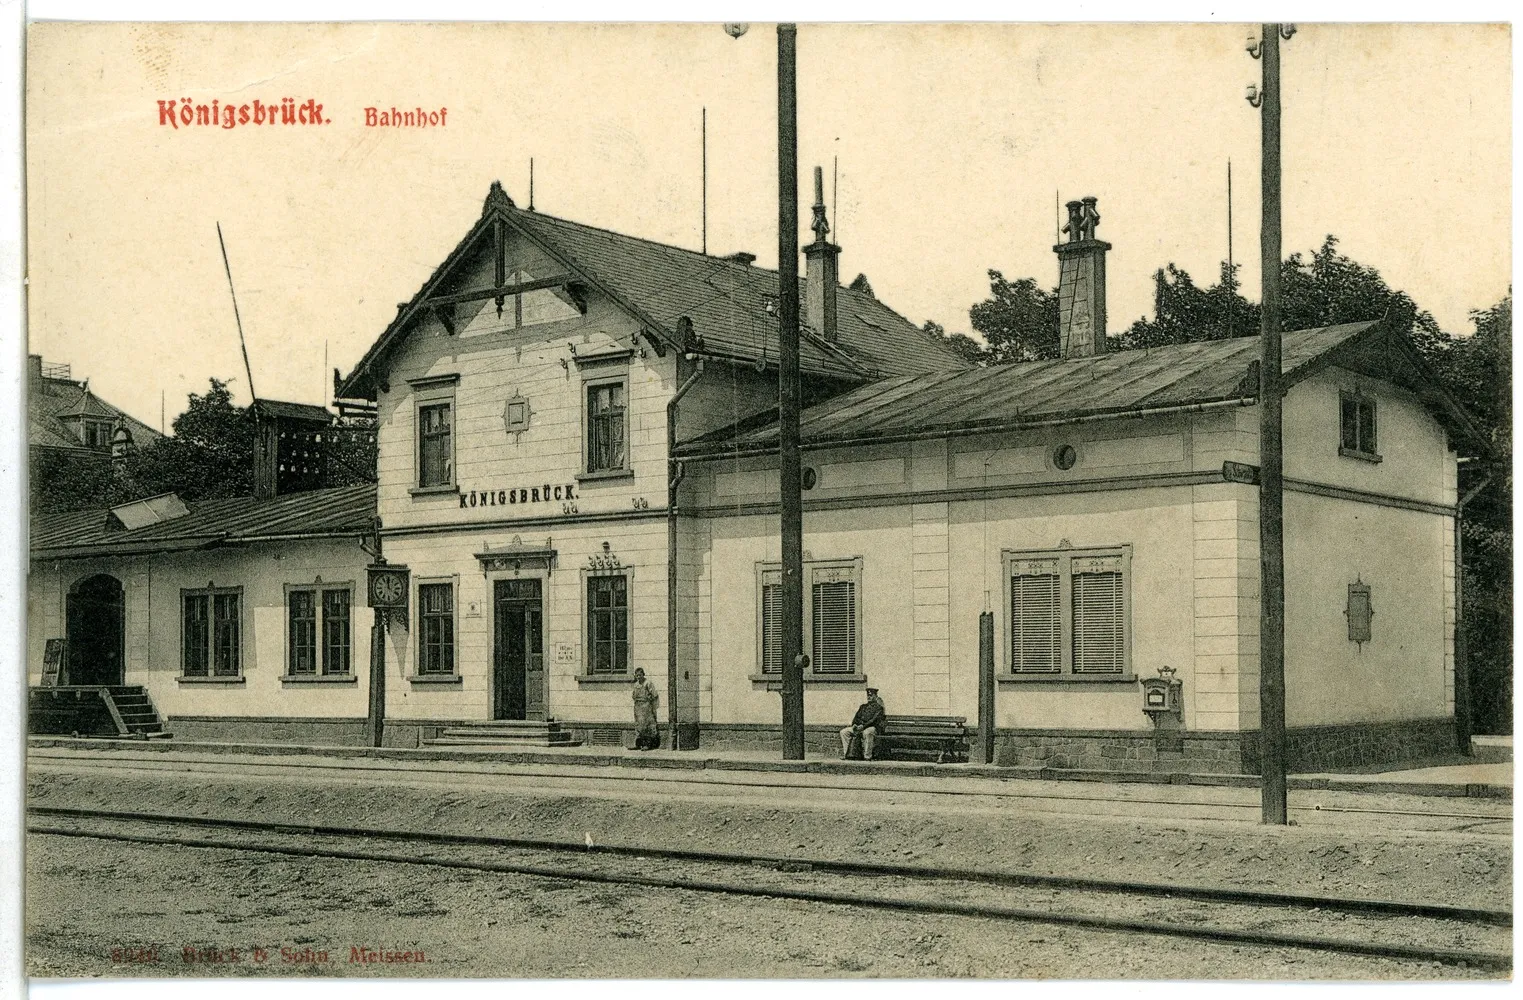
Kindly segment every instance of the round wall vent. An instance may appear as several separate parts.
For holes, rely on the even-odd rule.
[[[1054,465],[1060,470],[1066,471],[1072,469],[1077,459],[1077,451],[1072,445],[1062,444],[1055,449],[1052,456]]]

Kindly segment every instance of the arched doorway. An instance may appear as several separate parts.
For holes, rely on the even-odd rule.
[[[67,670],[65,682],[70,685],[122,685],[124,681],[124,593],[121,583],[110,575],[100,574],[80,580],[69,591],[66,608]]]

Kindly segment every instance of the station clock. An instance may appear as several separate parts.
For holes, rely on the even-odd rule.
[[[373,565],[368,567],[367,603],[371,608],[390,609],[406,609],[408,603],[409,585],[409,572],[406,566],[386,565]]]

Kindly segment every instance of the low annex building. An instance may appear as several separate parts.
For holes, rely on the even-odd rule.
[[[173,493],[101,510],[44,515],[33,520],[28,585],[28,638],[30,685],[40,689],[48,640],[66,639],[58,683],[65,687],[143,688],[169,731],[183,738],[308,742],[350,742],[365,716],[370,635],[364,607],[365,542],[373,531],[375,487],[363,485],[260,498],[244,497],[183,503]]]
[[[282,651],[316,577],[361,581],[361,526],[289,575],[261,556],[261,608],[240,636],[261,651],[244,691],[185,682],[185,622],[143,633],[141,663],[197,726],[292,739],[295,719],[326,717],[344,742],[364,739],[367,688],[383,698],[386,743],[413,746],[450,728],[551,719],[586,742],[617,741],[631,726],[630,677],[643,667],[685,745],[780,746],[776,412],[778,276],[741,255],[712,257],[521,209],[494,183],[476,223],[338,387],[339,397],[375,403],[380,447],[374,503],[385,582],[383,647],[368,661],[354,630],[353,687],[282,686]],[[979,615],[993,614],[996,656],[995,724],[1002,762],[1125,770],[1254,770],[1258,723],[1257,337],[1121,352],[1106,350],[1105,244],[1093,200],[1070,205],[1069,240],[1059,245],[1062,359],[974,369],[870,295],[841,287],[821,203],[801,285],[804,472],[806,721],[811,746],[828,750],[870,683],[895,715],[978,717]],[[1486,446],[1404,337],[1376,319],[1284,335],[1287,709],[1293,767],[1344,766],[1453,747],[1456,453]],[[32,593],[69,594],[96,564],[49,564],[34,539]],[[143,556],[132,566],[303,550],[320,542],[249,539],[247,548]],[[173,582],[178,608],[197,585]],[[32,648],[60,626],[35,624]]]

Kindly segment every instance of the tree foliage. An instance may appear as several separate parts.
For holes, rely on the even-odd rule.
[[[965,360],[976,365],[986,363],[987,357],[984,345],[963,333],[948,333],[941,324],[929,320],[921,327],[928,337],[945,345]]]
[[[1281,330],[1290,331],[1387,317],[1394,328],[1409,336],[1425,351],[1448,339],[1432,316],[1404,292],[1390,288],[1378,270],[1361,264],[1338,251],[1338,238],[1328,234],[1319,248],[1309,254],[1298,252],[1285,259],[1281,271]],[[1236,266],[1230,269],[1222,262],[1215,285],[1200,288],[1189,273],[1171,263],[1154,274],[1154,316],[1138,318],[1121,334],[1119,347],[1129,349],[1258,334],[1261,322],[1261,306],[1242,297]]]
[[[1511,362],[1512,302],[1510,294],[1492,306],[1469,314],[1474,330],[1468,337],[1428,337],[1417,341],[1447,389],[1469,412],[1490,442],[1492,454],[1485,463],[1468,462],[1458,484],[1462,495],[1486,482],[1465,507],[1462,522],[1463,574],[1463,628],[1468,641],[1472,702],[1478,732],[1511,732],[1512,649],[1512,519]]]
[[[109,460],[102,456],[79,456],[39,449],[30,462],[32,511],[51,512],[105,507],[172,491],[187,501],[252,495],[256,425],[251,410],[234,404],[226,382],[213,378],[205,394],[189,394],[187,409],[174,420],[173,435],[134,450],[119,459]],[[327,486],[340,486],[375,481],[376,449],[374,425],[367,421],[340,421],[325,437]]]
[[[985,359],[989,364],[1050,359],[1059,356],[1059,312],[1056,292],[1043,289],[1034,279],[1025,278],[1009,281],[998,270],[989,270],[990,298],[971,307],[969,314],[971,326],[985,341]]]

